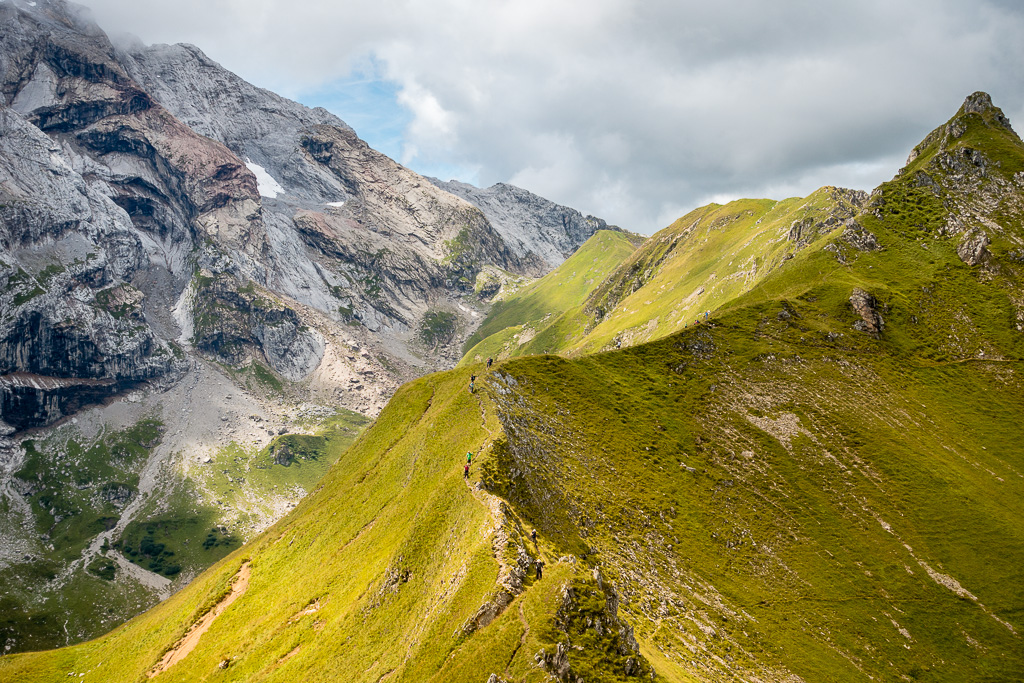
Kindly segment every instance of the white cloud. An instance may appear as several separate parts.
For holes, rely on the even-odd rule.
[[[688,210],[708,196],[807,194],[819,184],[856,184],[865,190],[892,175],[909,150],[927,132],[947,119],[971,91],[986,89],[1020,127],[1024,124],[1024,83],[1018,75],[1024,56],[1024,8],[1003,0],[863,0],[840,2],[737,0],[596,0],[586,3],[557,0],[435,0],[429,3],[359,0],[344,3],[267,0],[183,0],[173,3],[139,3],[126,0],[91,0],[102,26],[137,33],[147,42],[192,42],[241,76],[293,98],[372,65],[374,74],[393,82],[399,104],[412,114],[401,139],[402,161],[417,169],[474,168],[479,182],[508,181],[628,228],[648,232],[666,226],[670,212]]]

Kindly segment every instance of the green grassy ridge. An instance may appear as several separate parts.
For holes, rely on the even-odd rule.
[[[704,318],[704,312],[713,312],[755,288],[775,269],[791,267],[790,260],[811,246],[820,247],[829,233],[841,227],[841,220],[856,213],[851,191],[825,186],[807,197],[782,200],[747,199],[697,208],[650,238],[590,293],[524,340],[520,330],[510,327],[473,354],[501,350],[512,356],[543,353],[564,353],[575,355],[637,344],[674,333]],[[804,237],[797,243],[788,238],[795,224],[804,225]]]
[[[810,347],[798,339],[808,331],[778,321],[781,304],[730,313],[721,324],[632,349],[569,361],[555,357],[509,361],[500,371],[515,382],[515,400],[502,407],[502,421],[513,442],[497,471],[518,473],[495,484],[527,519],[560,544],[594,559],[620,587],[639,636],[661,654],[648,656],[663,675],[721,676],[723,668],[711,656],[731,654],[739,670],[761,677],[788,670],[810,680],[896,679],[903,674],[919,680],[1015,680],[1024,672],[1019,639],[985,610],[1020,629],[1024,618],[1020,563],[1024,552],[1020,499],[1024,492],[1024,450],[1012,435],[1022,410],[1020,361],[919,367],[906,363],[898,345],[859,339]],[[930,578],[925,566],[957,578],[985,607],[959,597]],[[802,429],[786,444],[761,428],[793,415]],[[802,322],[821,314],[817,306],[795,305]],[[714,627],[715,637],[704,636],[693,620]],[[685,650],[686,643],[704,642],[698,657]],[[912,635],[903,638],[893,620]]]
[[[541,278],[518,290],[507,298],[496,302],[482,324],[465,343],[463,363],[480,361],[490,357],[498,357],[509,335],[506,329],[542,321],[550,316],[556,316],[581,302],[625,259],[636,249],[634,237],[618,231],[600,230],[592,236],[560,266]]]
[[[787,260],[799,253],[797,245],[787,237],[794,223],[804,223],[809,227],[826,222],[833,213],[839,217],[854,213],[846,190],[825,186],[805,198],[792,198],[776,202],[771,200],[739,200],[723,205],[711,205],[691,212],[652,238],[647,253],[637,253],[636,262],[624,265],[602,288],[585,306],[582,313],[590,315],[584,339],[573,340],[567,350],[574,354],[594,352],[616,344],[629,345],[665,336],[703,319],[703,312],[712,312],[754,288],[778,268],[788,266]],[[824,235],[814,234],[805,239],[807,243],[819,242]],[[834,230],[840,225],[837,220],[822,230]]]

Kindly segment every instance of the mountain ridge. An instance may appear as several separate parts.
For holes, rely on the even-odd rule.
[[[404,385],[380,416],[295,511],[159,607],[101,639],[66,649],[0,658],[0,675],[13,681],[62,679],[69,671],[126,681],[145,675],[230,589],[231,578],[248,562],[250,588],[217,618],[187,660],[158,675],[168,681],[193,677],[331,680],[342,670],[355,680],[635,680],[640,676],[663,680],[1011,680],[1021,677],[1024,454],[1015,430],[1021,414],[1024,341],[1017,326],[1021,267],[1013,255],[1021,239],[1014,182],[1024,146],[989,126],[985,112],[966,112],[965,131],[941,153],[920,155],[949,204],[932,213],[934,190],[909,170],[883,185],[856,215],[807,231],[821,221],[785,220],[772,226],[763,278],[729,295],[707,321],[618,350],[568,355],[531,355],[432,374]],[[756,219],[739,205],[706,211],[717,236],[751,235]],[[989,255],[973,264],[959,252],[965,232],[945,234],[951,219],[990,230]],[[788,220],[802,200],[771,206]],[[617,283],[636,261],[631,257],[610,276]],[[675,248],[699,252],[703,243],[690,238]],[[474,455],[469,478],[463,475],[467,449]],[[830,216],[828,201],[810,217]],[[476,394],[466,386],[478,374]]]

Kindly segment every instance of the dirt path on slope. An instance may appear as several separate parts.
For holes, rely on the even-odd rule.
[[[520,598],[518,606],[518,614],[519,620],[524,629],[523,633],[518,644],[511,654],[504,670],[504,676],[510,676],[510,667],[516,656],[525,643],[528,635],[530,631],[530,627],[524,612],[524,601]]]
[[[183,638],[170,650],[166,653],[158,664],[147,673],[147,677],[152,678],[166,671],[175,664],[187,657],[198,644],[201,637],[211,626],[215,619],[222,613],[239,597],[247,591],[250,575],[250,562],[244,562],[233,579],[230,593],[193,625]]]

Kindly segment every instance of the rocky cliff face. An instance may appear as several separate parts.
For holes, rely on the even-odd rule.
[[[5,420],[19,427],[46,425],[83,403],[114,394],[139,381],[180,375],[192,350],[235,367],[262,361],[284,379],[301,382],[323,359],[328,338],[339,332],[383,356],[393,382],[448,364],[485,305],[477,296],[477,276],[486,269],[536,274],[583,240],[588,224],[563,206],[557,249],[548,235],[525,238],[539,223],[515,228],[516,212],[506,207],[499,231],[481,210],[372,150],[343,122],[323,109],[310,109],[255,87],[220,67],[193,46],[113,46],[80,8],[57,1],[1,4],[0,81],[4,135],[0,159],[6,301],[1,366]],[[437,315],[450,316],[453,333],[427,355],[423,332]],[[546,201],[508,186],[502,196],[540,206]],[[67,359],[62,367],[41,361],[48,354]],[[33,385],[19,376],[52,377]]]
[[[538,264],[515,249],[480,210],[370,148],[343,122],[322,109],[309,109],[249,84],[218,66],[192,45],[154,46],[128,45],[118,53],[128,72],[160,103],[195,130],[223,143],[258,173],[264,219],[273,248],[268,262],[268,286],[286,297],[320,311],[331,323],[349,326],[348,332],[365,344],[375,344],[399,362],[434,369],[456,359],[459,334],[425,357],[421,342],[426,322],[439,312],[454,317],[456,328],[466,334],[476,323],[480,302],[475,295],[479,273],[496,268],[519,273],[539,273]]]
[[[101,186],[75,169],[75,154],[59,141],[50,138],[17,111],[0,105],[0,429],[23,429],[48,424],[88,403],[102,400],[150,379],[176,379],[185,368],[181,351],[158,337],[144,319],[141,291],[130,284],[146,262],[146,248],[125,213]]]
[[[431,177],[431,182],[443,189],[464,199],[480,209],[517,256],[537,271],[545,272],[559,265],[597,231],[604,229],[619,229],[615,226],[608,226],[604,220],[590,215],[585,216],[575,209],[557,204],[514,185],[499,183],[483,189],[454,180],[446,182]]]

